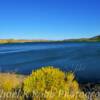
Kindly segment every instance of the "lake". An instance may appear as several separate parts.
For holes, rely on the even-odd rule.
[[[76,78],[81,82],[100,82],[100,44],[99,42],[95,42],[87,43],[88,42],[74,43],[62,42],[56,43],[50,42],[52,43],[25,43],[7,44],[0,44],[0,71],[3,72],[15,72],[23,74],[29,74],[33,71],[31,70],[37,69],[43,66],[53,66],[59,68],[64,71],[72,71],[76,74]]]

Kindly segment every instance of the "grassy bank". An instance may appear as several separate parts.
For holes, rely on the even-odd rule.
[[[19,75],[15,74],[3,73],[0,74],[0,99],[21,100],[88,100],[87,97],[87,95],[83,92],[84,90],[83,86],[80,87],[80,85],[75,79],[75,77],[73,73],[71,72],[67,72],[65,73],[60,70],[56,68],[51,67],[47,66],[49,67],[44,67],[40,69],[31,72],[33,73],[27,76]],[[93,98],[95,97],[94,95]],[[95,100],[94,98],[93,100]]]

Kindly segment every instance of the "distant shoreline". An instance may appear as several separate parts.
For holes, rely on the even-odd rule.
[[[1,43],[0,41],[0,44],[18,44],[31,43],[84,43],[82,42],[86,43],[84,42],[89,43],[93,43],[100,42],[100,41],[54,41],[50,42],[49,41],[45,42],[15,42],[5,43]]]
[[[94,36],[96,37],[87,38],[73,39],[57,40],[41,40],[43,39],[37,40],[33,40],[19,39],[0,39],[0,44],[4,44],[15,43],[37,43],[35,42],[39,43],[40,41],[40,43],[47,42],[100,42],[100,36]]]

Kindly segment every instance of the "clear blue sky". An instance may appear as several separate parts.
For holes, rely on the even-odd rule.
[[[0,0],[0,38],[13,38],[20,39],[18,38],[33,39],[64,39],[71,38],[90,37],[100,34],[100,0]]]

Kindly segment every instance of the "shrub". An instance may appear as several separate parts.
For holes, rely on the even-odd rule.
[[[31,75],[27,77],[24,81],[24,92],[28,94],[29,96],[30,94],[33,99],[34,97],[34,100],[61,100],[59,99],[64,100],[86,100],[86,96],[84,94],[79,88],[79,86],[76,80],[74,80],[74,74],[71,72],[65,73],[61,71],[57,68],[55,68],[48,66],[49,67],[44,67],[35,71],[33,71]]]

